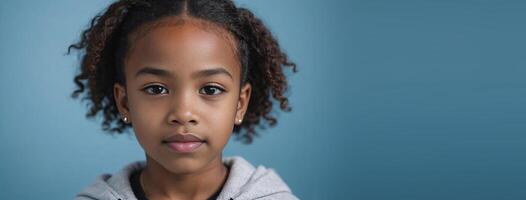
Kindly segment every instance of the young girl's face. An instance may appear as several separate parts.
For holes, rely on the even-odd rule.
[[[216,26],[196,19],[184,19],[173,17],[157,21],[155,27],[147,30],[143,34],[139,31],[131,34],[130,40],[131,44],[125,59],[126,88],[116,83],[114,89],[115,97],[120,113],[129,118],[139,143],[149,157],[173,173],[185,173],[194,172],[205,168],[214,161],[220,160],[222,151],[228,140],[235,124],[239,124],[247,108],[251,90],[251,86],[247,83],[240,89],[241,66],[235,48],[235,43],[230,34]],[[200,146],[191,152],[181,152],[171,147],[170,143],[166,143],[167,138],[177,134],[190,134],[204,140]]]

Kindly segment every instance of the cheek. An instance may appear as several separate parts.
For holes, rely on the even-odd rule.
[[[215,147],[223,147],[226,143],[232,132],[234,125],[234,121],[236,110],[237,101],[230,99],[227,101],[223,102],[216,105],[210,105],[207,113],[203,114],[204,119],[202,120],[208,128],[209,144]]]
[[[158,145],[161,141],[164,133],[159,129],[162,127],[163,117],[165,113],[166,109],[162,103],[158,102],[154,104],[151,102],[140,99],[135,98],[130,101],[131,105],[130,109],[130,113],[132,117],[133,128],[138,141],[144,148],[148,149],[148,146],[153,145]]]
[[[230,132],[233,127],[234,123],[235,112],[235,108],[231,106],[230,106],[219,109],[217,109],[216,112],[210,113],[210,114],[206,116],[210,119],[207,120],[210,121],[210,125],[213,130],[222,130],[222,132]]]

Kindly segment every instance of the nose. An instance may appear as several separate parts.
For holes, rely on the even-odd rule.
[[[180,91],[179,93],[175,92],[171,101],[170,112],[168,118],[168,123],[172,125],[177,125],[175,124],[186,126],[193,125],[197,125],[198,121],[196,114],[194,110],[196,102],[194,95],[190,92],[184,92]]]

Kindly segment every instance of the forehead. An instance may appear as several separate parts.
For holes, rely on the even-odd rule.
[[[191,18],[168,17],[140,27],[129,36],[130,45],[125,62],[131,72],[138,70],[140,63],[151,62],[182,66],[186,69],[194,69],[220,66],[225,68],[233,74],[238,74],[240,69],[240,65],[237,53],[236,43],[232,35],[224,29],[212,23],[197,19]]]

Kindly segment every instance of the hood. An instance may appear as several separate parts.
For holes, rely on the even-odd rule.
[[[243,200],[256,199],[269,200],[273,199],[294,200],[298,198],[293,195],[290,189],[273,169],[262,166],[255,167],[243,158],[238,156],[223,158],[225,165],[230,167],[229,175],[217,199],[220,200]],[[75,200],[85,200],[89,199],[104,200],[136,200],[130,185],[129,178],[132,172],[144,168],[146,165],[145,161],[135,161],[126,166],[113,175],[109,174],[103,174],[97,177],[95,181],[76,195]]]

